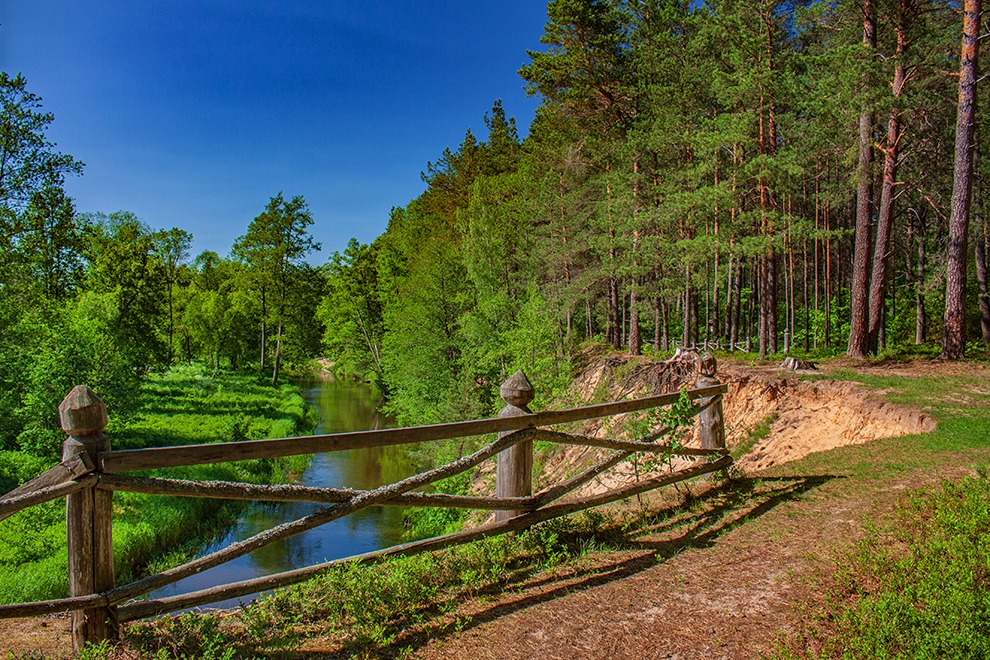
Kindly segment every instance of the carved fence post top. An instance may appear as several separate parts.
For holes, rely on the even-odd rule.
[[[523,408],[535,398],[535,391],[532,385],[523,371],[519,370],[505,381],[500,388],[500,396],[507,404]]]
[[[716,376],[717,368],[717,360],[709,351],[697,357],[696,364],[699,375],[713,378]]]
[[[61,427],[67,434],[73,437],[83,437],[99,434],[106,426],[108,422],[106,407],[104,403],[91,388],[84,385],[77,385],[65,398],[59,406],[59,412]]]

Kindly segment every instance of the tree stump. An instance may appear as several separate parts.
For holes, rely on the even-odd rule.
[[[722,401],[717,401],[699,414],[699,438],[702,449],[725,449],[726,445],[723,408]],[[716,378],[717,368],[717,362],[713,355],[707,352],[697,358],[698,377],[696,383],[697,388],[709,387],[719,385],[720,381]]]

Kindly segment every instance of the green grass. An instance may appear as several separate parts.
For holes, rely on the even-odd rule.
[[[466,620],[453,613],[465,599],[490,597],[540,571],[550,570],[602,546],[594,541],[606,527],[602,516],[591,511],[583,515],[549,521],[519,534],[483,539],[445,551],[393,559],[374,565],[343,564],[308,582],[282,590],[239,609],[235,618],[221,624],[219,619],[191,613],[127,627],[124,644],[138,657],[214,657],[253,658],[291,651],[308,637],[335,638],[342,647],[363,657],[401,657],[407,650],[402,641],[411,627],[424,627],[427,638],[466,624]]]
[[[490,539],[440,553],[385,562],[373,567],[342,567],[312,582],[286,589],[241,610],[233,624],[193,614],[127,627],[127,645],[140,657],[239,658],[286,655],[311,636],[329,636],[354,653],[400,657],[427,641],[463,627],[468,621],[456,611],[467,599],[491,597],[519,587],[529,576],[573,561],[596,547],[630,547],[640,533],[677,532],[677,542],[659,544],[656,557],[666,559],[686,547],[702,547],[737,525],[762,525],[760,513],[782,502],[798,501],[809,489],[840,504],[854,497],[869,500],[888,490],[893,479],[939,476],[940,470],[965,468],[980,475],[907,491],[892,514],[877,516],[862,541],[851,550],[835,549],[834,570],[821,578],[814,591],[825,596],[805,605],[807,623],[799,638],[779,646],[773,658],[990,658],[990,486],[986,478],[990,457],[990,394],[981,376],[909,378],[845,370],[815,379],[851,379],[882,392],[885,399],[924,409],[939,422],[933,433],[880,440],[807,456],[758,480],[734,479],[699,500],[688,487],[681,508],[653,518],[640,516],[621,526],[594,512],[541,525],[523,534]],[[750,430],[748,442],[755,443],[769,428],[769,419]],[[797,519],[805,515],[796,511],[784,514]]]
[[[894,520],[872,526],[850,555],[844,559],[837,574],[825,585],[826,595],[801,643],[782,646],[773,655],[778,658],[889,658],[978,660],[990,657],[990,524],[990,484],[984,476],[964,478],[959,484],[944,480],[937,486],[912,491],[898,507]]]
[[[734,460],[737,460],[750,451],[755,444],[770,434],[770,426],[778,417],[777,412],[769,415],[760,422],[750,428],[746,429],[746,435],[740,439],[736,446],[731,449],[730,454]]]
[[[142,410],[125,424],[111,422],[106,432],[114,449],[134,448],[298,435],[315,422],[300,396],[289,386],[273,388],[257,384],[252,377],[225,376],[215,379],[196,367],[180,367],[166,374],[152,376],[141,388]],[[114,493],[114,554],[117,583],[124,583],[143,574],[187,561],[202,544],[220,535],[233,523],[242,504],[208,499],[152,496],[129,493]],[[18,513],[0,523],[0,603],[25,602],[67,596],[67,564],[64,504],[59,500]],[[147,472],[146,476],[262,483],[280,481],[285,473],[298,471],[304,466],[298,457],[293,460],[249,461]],[[51,466],[25,452],[0,452],[0,487],[5,493]]]

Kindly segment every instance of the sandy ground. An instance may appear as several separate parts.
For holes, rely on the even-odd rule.
[[[802,376],[822,376],[818,371],[786,372],[774,366],[755,368],[747,366],[729,365],[720,368],[716,377],[729,388],[723,402],[728,447],[735,450],[742,442],[753,445],[736,462],[737,467],[748,474],[803,458],[811,453],[883,438],[929,432],[935,428],[935,420],[924,412],[886,402],[857,383],[847,381],[803,380]],[[619,354],[604,360],[595,360],[575,381],[575,392],[581,403],[587,403],[606,387],[611,400],[650,395],[694,385],[696,374],[692,361],[682,364],[653,363]],[[585,464],[603,455],[604,450],[572,446],[551,458],[545,467],[546,481],[560,481],[573,472],[575,465]],[[582,495],[604,492],[634,477],[632,466],[625,463],[578,491]],[[606,423],[599,420],[588,422],[578,433],[595,437],[612,437],[621,432],[626,417],[621,415]],[[945,365],[923,363],[918,366],[894,365],[899,372],[921,375]],[[489,464],[482,471],[485,477],[477,481],[479,489],[487,487],[495,464]],[[752,431],[767,424],[770,431],[753,443]],[[689,445],[698,445],[696,437]],[[686,465],[685,460],[674,467]]]
[[[837,381],[803,381],[795,377],[780,377],[739,368],[730,368],[720,373],[721,380],[730,386],[725,401],[728,440],[731,447],[744,439],[748,430],[769,420],[770,432],[737,461],[737,465],[748,473],[802,458],[812,452],[825,451],[841,446],[866,442],[877,439],[929,432],[935,428],[935,421],[924,412],[884,402],[856,383]]]

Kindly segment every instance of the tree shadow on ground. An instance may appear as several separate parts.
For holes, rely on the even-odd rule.
[[[575,558],[588,548],[608,548],[604,560],[566,570],[550,570],[537,559],[516,565],[508,579],[468,593],[458,594],[450,601],[425,607],[391,622],[389,633],[382,637],[391,641],[382,644],[366,639],[350,639],[337,653],[295,651],[294,658],[352,657],[357,651],[363,657],[398,657],[437,641],[513,614],[534,606],[632,577],[688,549],[710,548],[722,536],[736,527],[758,519],[783,503],[797,499],[809,491],[840,477],[826,475],[765,478],[733,478],[696,496],[684,492],[681,504],[657,510],[642,512],[626,522],[604,525],[592,533],[561,534],[561,541]],[[463,605],[469,601],[481,602],[485,599],[499,598],[500,602],[468,616],[450,616],[451,605]],[[503,598],[508,594],[518,595],[508,600]]]

